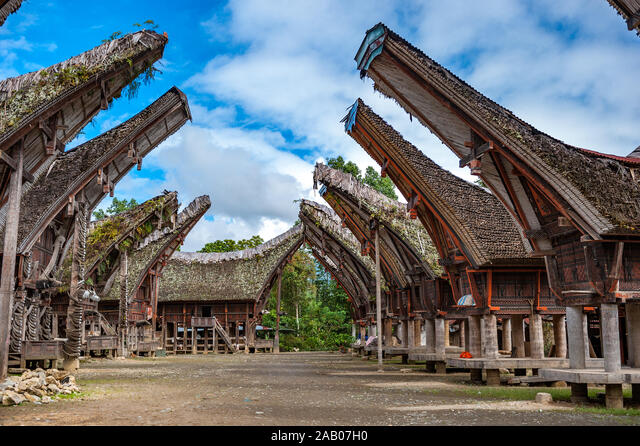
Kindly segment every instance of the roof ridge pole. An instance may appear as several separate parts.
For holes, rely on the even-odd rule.
[[[0,380],[4,380],[8,372],[8,357],[10,337],[9,332],[9,324],[12,311],[15,276],[15,268],[20,207],[22,184],[24,152],[23,139],[17,147],[16,160],[16,167],[10,178],[8,203],[4,237],[3,254],[0,287]]]
[[[380,270],[380,261],[379,238],[379,229],[377,224],[375,230],[375,249],[376,271],[376,308],[377,338],[378,372],[383,372],[382,332],[381,301]]]

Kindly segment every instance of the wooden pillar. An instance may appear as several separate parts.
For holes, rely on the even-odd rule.
[[[376,268],[375,272],[376,276],[376,314],[377,326],[381,328],[379,333],[377,345],[378,361],[378,371],[382,372],[383,368],[382,329],[382,317],[381,315],[382,311],[381,303],[380,264],[379,235],[378,227],[375,228],[375,262]]]
[[[153,297],[152,320],[152,340],[155,340],[156,336],[157,307],[158,305],[159,284],[158,267],[158,263],[156,263],[154,270],[155,272],[153,286]]]
[[[388,317],[383,320],[383,328],[384,346],[387,347],[392,347],[393,345],[393,320],[389,317]]]
[[[214,322],[214,327],[212,331],[213,341],[212,339],[213,345],[212,353],[217,355],[218,351],[218,344],[217,331],[215,328],[215,324]]]
[[[418,319],[414,321],[414,346],[419,347],[422,345],[421,335],[422,333],[422,320]]]
[[[618,308],[617,304],[600,304],[600,310],[601,334],[605,372],[614,373],[620,371],[621,365],[619,327]],[[620,388],[620,396],[622,391]]]
[[[502,350],[511,352],[512,348],[512,332],[511,319],[507,318],[503,318],[502,325]]]
[[[191,333],[192,347],[191,345],[192,354],[197,354],[197,329],[192,324],[191,329]]]
[[[484,357],[492,359],[496,359],[498,356],[497,327],[496,316],[495,314],[487,314],[483,316],[484,322],[484,332],[482,335],[483,345],[484,349],[483,356]]]
[[[443,358],[444,360],[446,343],[445,342],[445,329],[447,326],[443,318],[437,317],[434,321],[435,348],[435,352],[438,358]]]
[[[530,323],[529,327],[530,339],[530,353],[531,357],[535,359],[539,359],[544,358],[544,341],[543,334],[542,319],[540,314],[535,313],[530,315]]]
[[[405,320],[407,328],[406,330],[407,336],[407,348],[412,349],[415,345],[415,337],[414,339],[415,331],[414,326],[415,322],[412,318],[411,320]]]
[[[560,314],[558,315],[553,315],[553,326],[555,349],[555,356],[559,358],[566,358],[567,354],[567,343],[566,334],[565,315]]]
[[[481,322],[481,316],[468,316],[469,340],[468,350],[474,358],[477,357],[481,357],[482,353],[482,345]]]
[[[126,249],[120,252],[120,287],[119,314],[120,356],[127,356],[127,350],[126,341],[127,337],[127,324],[128,326],[127,317],[128,308],[127,301],[127,284],[128,254]],[[177,327],[176,327],[174,339],[177,341]]]
[[[8,370],[8,357],[10,338],[10,322],[12,310],[15,279],[15,268],[17,245],[18,228],[20,216],[20,206],[22,186],[23,162],[23,145],[22,141],[14,153],[17,168],[11,173],[8,194],[7,213],[5,225],[4,242],[0,287],[0,381],[6,378]]]
[[[63,349],[64,355],[63,366],[64,370],[73,371],[79,368],[79,353],[82,333],[83,329],[82,322],[82,311],[81,303],[78,296],[79,292],[79,272],[80,266],[79,249],[81,233],[80,228],[82,216],[80,211],[76,209],[75,213],[74,230],[72,244],[72,254],[71,273],[69,293],[69,304],[67,309],[66,330],[66,340]],[[78,327],[74,320],[80,313],[80,324]]]
[[[511,321],[512,338],[512,357],[523,358],[525,357],[525,346],[523,320],[523,315],[512,315]]]
[[[570,368],[575,369],[584,369],[586,365],[585,346],[587,339],[585,338],[586,326],[586,317],[581,306],[566,306],[566,316],[568,336],[568,352]]]
[[[281,295],[281,291],[282,271],[279,271],[277,281],[277,290],[276,313],[276,329],[274,337],[274,353],[279,353],[280,351],[279,341],[280,321],[280,315]]]
[[[628,365],[633,368],[640,368],[640,304],[636,303],[626,302],[626,322],[628,354]],[[638,392],[638,396],[640,396],[640,384],[636,384],[634,389]]]
[[[427,353],[435,353],[436,344],[435,343],[435,323],[434,319],[425,319],[424,324],[425,328],[426,350]]]

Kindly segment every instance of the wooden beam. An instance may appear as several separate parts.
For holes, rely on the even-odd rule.
[[[14,293],[16,256],[18,237],[18,227],[20,219],[20,206],[22,187],[22,180],[24,153],[23,140],[20,140],[16,148],[16,169],[10,180],[4,238],[0,288],[0,380],[4,380],[7,376],[11,310],[13,302]]]

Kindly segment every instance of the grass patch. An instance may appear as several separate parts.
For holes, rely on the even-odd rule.
[[[454,389],[454,391],[471,396],[482,398],[513,400],[535,400],[536,393],[543,392],[548,393],[552,395],[554,401],[570,401],[571,393],[570,387],[561,388],[547,387],[470,387],[464,388]],[[598,395],[605,393],[605,389],[592,388],[588,390],[588,395],[590,399],[598,400]],[[631,389],[623,389],[623,396],[626,398],[631,398]]]
[[[576,408],[575,411],[581,413],[586,413],[607,415],[624,416],[640,416],[640,409],[631,408],[627,409],[609,409],[602,407],[589,407],[581,406],[583,407]]]
[[[550,393],[555,401],[569,401],[571,392],[569,388],[540,388],[518,387],[468,387],[470,388],[455,389],[461,393],[474,397],[494,399],[500,399],[516,401],[531,400],[535,400],[536,393],[543,392]]]
[[[62,400],[69,400],[89,396],[89,392],[75,392],[77,393],[65,394],[60,394],[56,395],[55,399]]]

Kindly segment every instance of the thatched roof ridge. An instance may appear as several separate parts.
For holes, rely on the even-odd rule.
[[[110,160],[120,160],[120,173],[116,176],[111,175],[110,179],[115,185],[134,164],[125,160],[128,143],[135,139],[141,130],[160,117],[169,115],[171,110],[179,104],[184,110],[172,112],[171,116],[176,125],[167,132],[163,126],[156,138],[152,138],[153,145],[149,146],[145,137],[144,146],[140,144],[139,156],[143,157],[177,130],[185,120],[185,115],[189,116],[187,97],[174,87],[138,114],[116,127],[69,151],[59,154],[51,164],[48,170],[31,185],[25,185],[21,202],[20,224],[18,234],[19,253],[28,250],[46,225],[66,204],[67,199],[79,189],[93,191],[86,194],[90,213],[104,195],[100,187],[89,180],[95,176],[98,169],[108,164]],[[5,215],[0,213],[0,226],[4,227]],[[179,116],[173,115],[180,112]]]
[[[209,253],[195,252],[179,252],[175,258],[183,261],[204,263],[209,264],[228,261],[243,260],[249,260],[256,257],[263,256],[269,251],[276,247],[291,237],[298,236],[302,231],[302,225],[297,225],[283,233],[254,248],[249,248],[242,250],[227,252],[213,252]]]
[[[628,30],[635,30],[640,37],[640,0],[608,0],[608,2],[626,22]]]
[[[416,256],[426,263],[432,271],[438,273],[442,270],[438,262],[438,254],[426,230],[417,220],[410,219],[407,213],[406,205],[388,197],[369,186],[359,181],[349,174],[317,162],[314,172],[314,180],[341,191],[347,196],[351,197],[353,201],[398,234],[414,252]]]
[[[477,185],[468,182],[440,167],[375,113],[359,98],[350,111],[349,116],[354,119],[347,122],[347,130],[350,131],[349,125],[357,122],[367,130],[377,143],[389,151],[393,151],[393,155],[403,159],[411,171],[403,173],[419,183],[422,194],[455,232],[470,252],[474,253],[479,264],[493,263],[507,259],[526,258],[527,254],[523,242],[523,236],[512,217],[502,205],[496,197]]]
[[[480,93],[447,69],[437,63],[383,24],[379,23],[368,31],[356,57],[362,76],[367,75],[372,62],[383,53],[383,49],[394,56],[410,61],[412,73],[421,79],[422,83],[445,97],[451,106],[463,110],[470,118],[481,124],[502,148],[511,152],[537,175],[554,187],[555,191],[575,213],[585,220],[596,233],[627,232],[640,230],[640,187],[631,174],[631,166],[640,167],[638,159],[622,157],[624,161],[617,160],[610,156],[568,145],[538,130],[516,116],[510,111]],[[396,100],[406,109],[406,105],[391,87],[376,81],[374,88],[386,96]],[[419,116],[415,116],[426,126],[432,128]]]
[[[5,0],[0,2],[0,26],[2,26],[6,20],[9,15],[17,11],[20,7],[22,3],[22,0]]]
[[[211,206],[210,198],[206,195],[196,198],[177,215],[175,225],[168,225],[154,231],[145,237],[129,255],[128,262],[128,301],[132,299],[150,268],[163,257],[170,257],[182,242],[179,238],[183,239]],[[120,278],[118,274],[105,300],[118,300],[120,295]]]
[[[162,212],[162,217],[166,219],[164,223],[164,228],[171,227],[169,221],[171,216],[176,213],[179,206],[176,192],[166,192],[146,201],[132,209],[97,221],[91,222],[87,242],[87,250],[86,257],[87,271],[91,271],[101,259],[105,258],[127,238],[139,238],[139,244],[149,235],[138,234],[136,230],[142,226],[145,222],[153,218],[157,212]],[[152,232],[158,232],[152,228]]]
[[[319,227],[341,243],[346,250],[354,257],[358,259],[364,264],[371,275],[375,275],[375,265],[369,256],[364,256],[360,255],[360,244],[358,240],[349,229],[342,227],[341,219],[335,211],[329,207],[319,203],[301,198],[300,203],[300,212],[305,215]]]
[[[256,302],[261,298],[273,277],[274,271],[285,260],[292,250],[300,246],[303,238],[302,225],[297,225],[284,233],[257,247],[229,253],[208,253],[176,252],[168,262],[163,272],[163,277],[160,282],[159,301],[167,302],[178,301],[237,301]]]
[[[102,44],[90,50],[47,68],[0,81],[0,91],[6,91],[7,99],[4,104],[6,111],[0,119],[0,144],[17,130],[34,115],[38,115],[50,102],[60,100],[88,84],[95,84],[98,79],[112,70],[126,64],[131,65],[132,59],[150,51],[162,49],[168,41],[167,37],[150,30],[142,30]],[[69,135],[69,139],[76,135]]]

